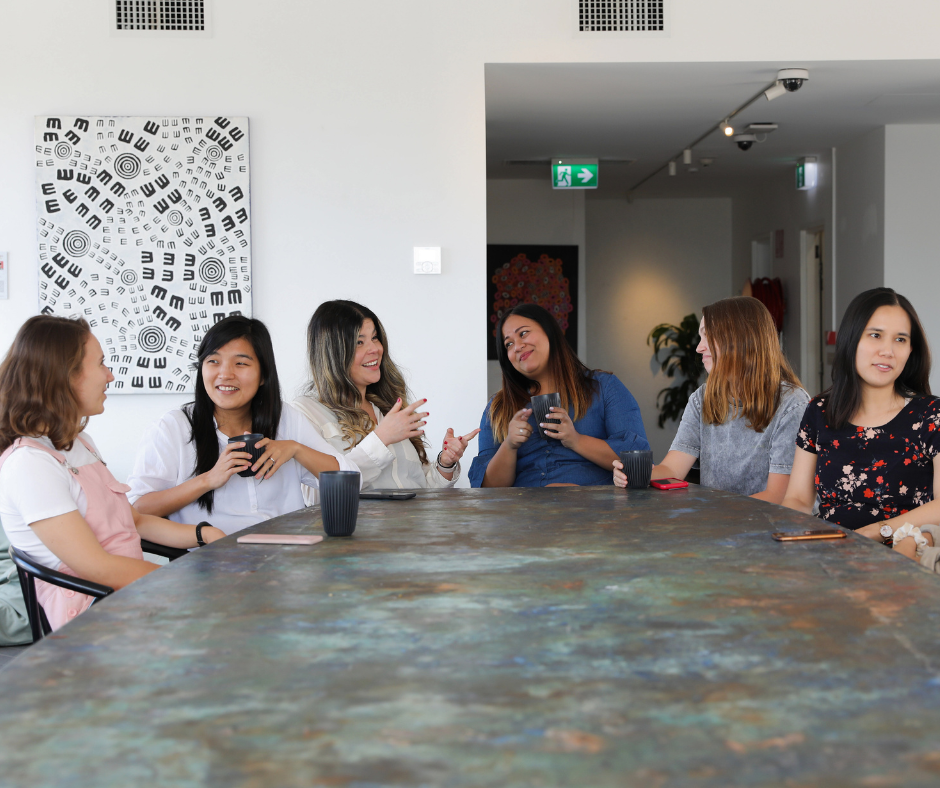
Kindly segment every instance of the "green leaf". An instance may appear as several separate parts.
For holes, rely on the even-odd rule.
[[[695,351],[699,341],[699,318],[693,313],[684,317],[678,326],[667,323],[661,323],[653,328],[647,338],[647,345],[652,345],[655,358],[665,376],[670,378],[681,377],[675,383],[661,390],[657,396],[657,406],[659,410],[658,425],[662,428],[666,421],[678,420],[687,404],[689,398],[698,386],[704,370],[700,355]]]

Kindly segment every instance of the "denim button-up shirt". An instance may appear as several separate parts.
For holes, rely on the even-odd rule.
[[[513,487],[534,487],[563,482],[581,485],[612,485],[612,468],[603,468],[562,445],[557,439],[541,438],[534,415],[528,419],[533,433],[517,452],[516,475]],[[631,450],[648,450],[650,446],[647,440],[638,405],[634,397],[615,375],[594,371],[593,375],[599,384],[599,390],[584,417],[573,423],[578,433],[603,440],[616,452]],[[469,473],[471,487],[481,487],[487,466],[501,445],[495,441],[489,416],[490,408],[489,402],[480,424],[479,453],[473,460]],[[569,416],[573,417],[573,409],[569,407]]]

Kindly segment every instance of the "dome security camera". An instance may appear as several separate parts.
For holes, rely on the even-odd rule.
[[[787,92],[796,92],[802,87],[803,83],[809,79],[809,75],[808,70],[797,68],[788,68],[779,70],[777,75],[777,79]]]
[[[745,151],[749,150],[757,140],[756,134],[738,134],[733,137],[733,141],[736,143],[740,150]]]

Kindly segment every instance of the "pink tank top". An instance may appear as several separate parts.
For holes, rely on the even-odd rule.
[[[140,538],[135,527],[131,507],[125,495],[130,487],[117,481],[97,454],[82,437],[77,438],[96,457],[96,462],[79,467],[72,466],[62,454],[30,438],[18,438],[0,457],[0,468],[11,453],[22,446],[27,446],[45,451],[76,477],[87,499],[87,510],[84,518],[101,545],[110,554],[143,560]],[[93,600],[90,596],[36,580],[37,597],[53,630],[57,629],[88,608]],[[55,569],[66,574],[77,574],[61,562]]]

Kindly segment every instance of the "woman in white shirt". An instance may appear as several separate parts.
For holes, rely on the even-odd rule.
[[[96,446],[84,430],[89,417],[103,412],[107,385],[114,379],[105,363],[102,348],[85,321],[42,315],[26,320],[0,368],[0,517],[11,544],[43,566],[119,589],[159,567],[142,559],[141,537],[173,547],[195,547],[225,536],[212,526],[184,525],[144,514],[130,506],[125,495],[129,487],[115,480],[100,458]],[[91,597],[37,581],[37,595],[54,630],[89,607]]]
[[[467,446],[480,429],[459,437],[448,428],[441,451],[434,462],[428,461],[423,436],[428,413],[419,411],[427,399],[407,403],[408,394],[403,376],[389,356],[386,334],[377,316],[369,309],[353,301],[333,300],[319,305],[308,326],[308,353],[312,379],[307,396],[298,397],[292,404],[335,449],[354,461],[361,473],[363,489],[447,488],[453,486],[460,474],[459,461]],[[314,491],[307,489],[304,495],[308,502],[316,501]]]
[[[168,413],[148,431],[140,446],[131,476],[129,497],[140,510],[181,522],[208,518],[227,534],[304,507],[301,483],[316,488],[321,470],[359,470],[341,454],[333,450],[300,414],[282,403],[273,348],[268,331],[261,321],[233,315],[215,324],[204,337],[198,349],[194,401]],[[253,464],[243,442],[228,443],[229,438],[257,432],[266,436],[256,444],[263,453]],[[250,468],[253,475],[237,475]]]

